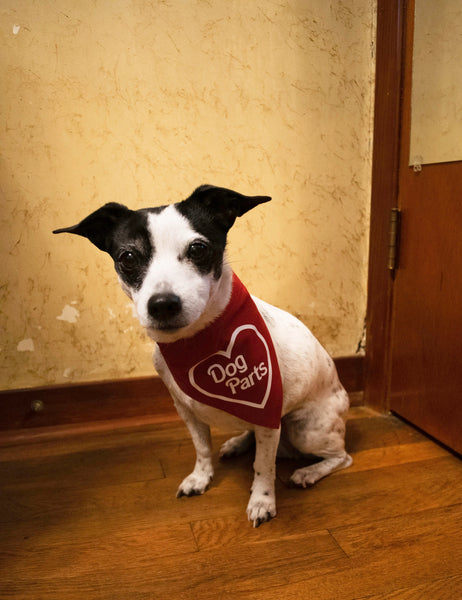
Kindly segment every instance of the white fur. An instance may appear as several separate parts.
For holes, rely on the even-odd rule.
[[[272,336],[279,363],[284,391],[283,410],[283,440],[280,431],[252,425],[224,412],[205,405],[184,394],[174,380],[160,352],[156,350],[154,360],[156,368],[172,395],[176,408],[188,427],[196,450],[196,462],[193,472],[179,485],[178,496],[204,493],[213,477],[212,451],[209,425],[248,432],[253,431],[256,439],[255,474],[247,510],[249,520],[256,526],[277,515],[274,488],[276,454],[279,447],[285,455],[297,451],[304,454],[313,454],[325,459],[318,463],[295,471],[291,478],[294,484],[305,487],[334,471],[349,466],[352,461],[344,447],[344,414],[348,408],[348,396],[339,381],[333,361],[308,329],[293,316],[261,300],[254,298]],[[149,228],[155,250],[154,255],[140,290],[132,295],[141,323],[155,341],[168,343],[192,335],[207,325],[223,311],[230,298],[232,279],[232,270],[225,262],[220,280],[216,281],[212,274],[203,276],[187,261],[180,259],[190,242],[201,238],[173,204],[160,213],[152,213],[149,218]],[[147,308],[148,299],[156,292],[171,292],[181,297],[186,325],[173,333],[157,331],[151,328]],[[242,453],[250,447],[251,433],[243,433],[224,444],[221,451],[222,456]]]

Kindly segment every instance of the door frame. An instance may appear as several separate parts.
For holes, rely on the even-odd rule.
[[[390,210],[398,205],[400,148],[401,144],[402,101],[405,65],[407,16],[410,0],[377,0],[376,67],[371,198],[371,208],[367,310],[366,317],[367,339],[366,343],[364,399],[365,404],[381,411],[387,411],[391,376],[391,338],[392,324],[393,278],[387,267]]]

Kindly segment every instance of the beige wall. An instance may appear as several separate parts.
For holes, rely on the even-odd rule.
[[[367,242],[370,188],[373,70],[374,0],[327,1],[217,0],[3,0],[0,6],[1,63],[0,128],[1,242],[1,389],[152,374],[150,343],[146,340],[115,278],[110,258],[79,237],[50,235],[53,228],[73,224],[107,201],[119,201],[133,208],[164,204],[184,198],[199,184],[207,182],[252,194],[270,194],[274,200],[240,219],[230,237],[229,254],[235,269],[252,292],[299,315],[334,355],[354,354],[362,332],[366,301]]]

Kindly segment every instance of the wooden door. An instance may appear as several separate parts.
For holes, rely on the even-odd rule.
[[[413,22],[414,2],[410,1],[406,8],[406,42],[403,47],[404,69],[398,179],[398,205],[401,211],[401,239],[399,265],[394,278],[391,307],[389,407],[394,411],[458,452],[462,454],[462,162],[458,162],[424,165],[418,173],[409,164]]]

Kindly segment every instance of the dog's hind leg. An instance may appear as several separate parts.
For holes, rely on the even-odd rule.
[[[231,438],[222,444],[219,455],[222,458],[226,459],[242,455],[249,451],[255,444],[255,436],[253,431],[246,431],[241,434]]]
[[[349,467],[353,462],[351,457],[345,452],[338,455],[328,457],[328,456],[322,457],[319,451],[317,455],[324,459],[321,462],[305,467],[296,470],[292,475],[290,479],[291,483],[298,487],[306,488],[311,486],[324,477],[335,471]]]
[[[342,387],[331,399],[319,404],[315,403],[307,403],[304,408],[292,414],[286,422],[288,434],[291,443],[303,454],[310,454],[324,459],[309,466],[298,469],[293,473],[290,479],[294,485],[305,488],[314,484],[322,478],[335,471],[349,467],[353,462],[351,457],[346,453],[344,440],[345,436],[345,422],[342,416],[348,405],[348,397]]]

